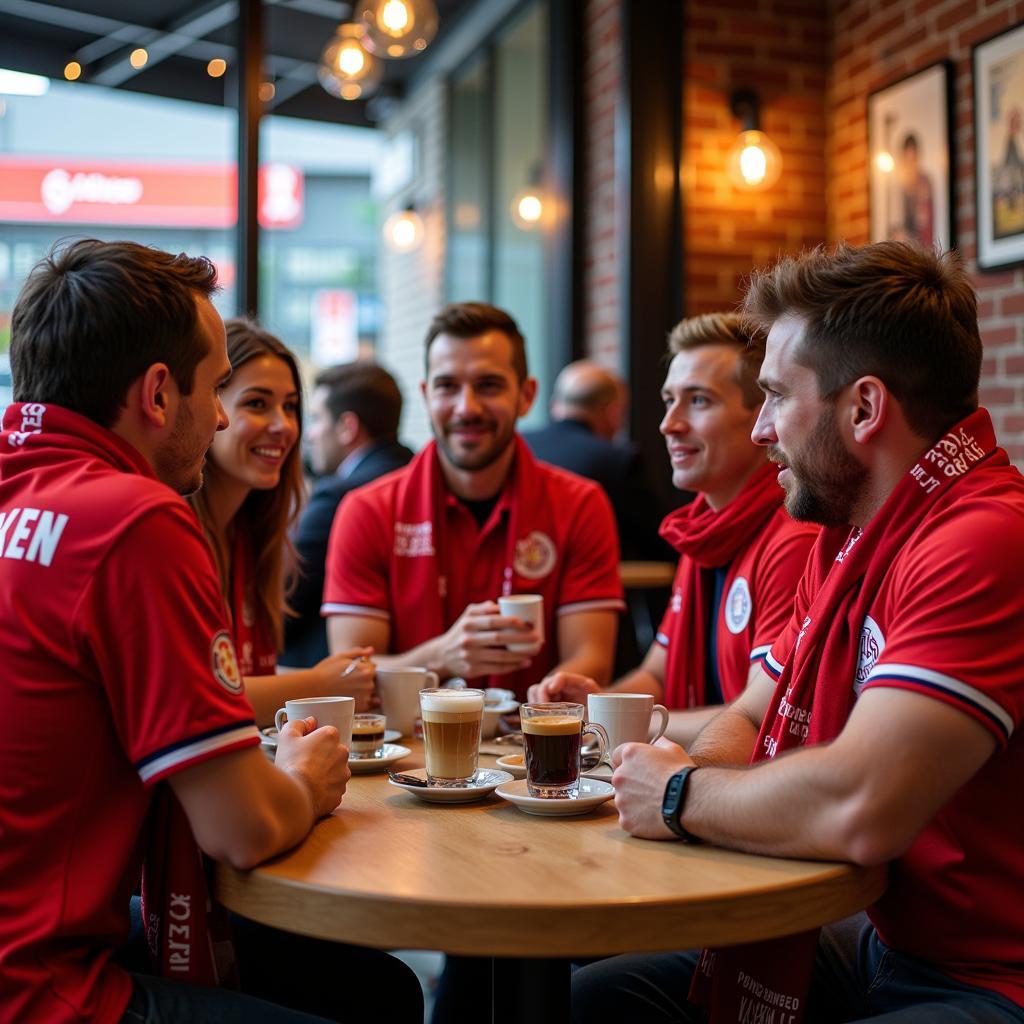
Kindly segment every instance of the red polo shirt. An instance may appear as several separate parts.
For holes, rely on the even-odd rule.
[[[391,624],[391,652],[400,653],[436,636],[425,629],[414,605],[392,590],[392,571],[397,559],[413,559],[413,571],[436,572],[444,631],[458,619],[468,604],[496,600],[503,592],[506,569],[511,569],[510,593],[539,593],[545,598],[545,644],[528,669],[494,678],[494,684],[511,688],[521,697],[558,663],[557,617],[586,609],[620,611],[624,608],[618,572],[618,546],[615,522],[608,499],[597,484],[530,458],[531,485],[536,487],[550,512],[550,535],[530,529],[510,546],[508,533],[513,497],[510,479],[482,529],[462,502],[446,489],[442,496],[445,544],[438,555],[431,541],[431,524],[400,523],[399,491],[414,467],[403,468],[347,495],[339,506],[330,537],[322,615],[350,614],[383,618]],[[509,548],[516,550],[510,567]]]
[[[119,1021],[132,991],[130,977],[110,961],[114,949],[127,938],[129,900],[139,881],[140,857],[153,784],[190,765],[259,741],[226,626],[224,606],[207,545],[187,504],[159,481],[137,451],[112,433],[65,409],[33,403],[8,407],[0,439],[0,681],[0,715],[6,734],[0,756],[0,1018],[22,1022]]]

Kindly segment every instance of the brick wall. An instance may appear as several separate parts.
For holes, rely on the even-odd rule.
[[[955,137],[956,171],[954,216],[958,243],[979,295],[979,316],[985,350],[981,400],[993,413],[999,438],[1019,466],[1024,464],[1024,272],[1020,269],[978,274],[976,264],[971,46],[1024,19],[1023,0],[957,0],[832,0],[833,63],[828,92],[830,119],[827,158],[832,171],[829,190],[829,237],[858,244],[869,240],[867,168],[868,142],[866,111],[867,94],[942,59],[952,60],[955,86]]]
[[[792,252],[822,242],[827,234],[825,165],[826,118],[823,100],[826,84],[829,44],[827,6],[820,0],[691,0],[686,5],[683,152],[684,252],[684,304],[687,315],[735,307],[740,293],[740,283],[753,267],[772,262],[782,252]],[[761,192],[747,192],[731,183],[725,168],[740,127],[729,108],[730,95],[738,88],[752,88],[761,98],[761,127],[782,150],[783,176],[773,187]]]
[[[621,73],[619,0],[588,0],[585,9],[585,32],[582,100],[586,127],[584,161],[586,220],[584,283],[583,335],[587,355],[615,368],[619,364],[620,326],[618,283],[620,268],[617,252],[618,216],[615,170],[615,115]]]

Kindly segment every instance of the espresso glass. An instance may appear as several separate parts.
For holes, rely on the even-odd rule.
[[[477,769],[484,701],[484,691],[480,689],[429,688],[420,691],[419,695],[427,776],[429,785],[448,787],[464,787],[471,784]]]
[[[384,715],[377,713],[358,713],[353,717],[352,736],[350,747],[350,758],[354,759],[371,758],[378,756],[384,744],[386,720]]]
[[[607,736],[602,726],[584,723],[584,708],[582,704],[563,702],[540,704],[523,704],[520,709],[524,748],[527,786],[530,796],[541,798],[573,799],[578,798],[583,736],[590,733],[598,738],[601,758],[607,750]]]

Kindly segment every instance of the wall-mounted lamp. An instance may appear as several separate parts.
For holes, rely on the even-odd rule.
[[[366,32],[366,44],[368,49],[379,57],[397,59],[415,56],[425,50],[436,34],[438,26],[438,13],[433,0],[362,0],[356,6],[354,20],[362,25]]]
[[[734,92],[730,100],[731,111],[741,122],[741,131],[729,154],[729,174],[735,185],[746,190],[764,190],[775,184],[780,176],[782,167],[782,157],[777,145],[760,130],[760,100],[753,91],[744,89]]]
[[[415,209],[415,205],[410,203],[405,208],[390,215],[386,220],[383,226],[383,237],[386,244],[394,251],[400,253],[408,253],[418,248],[423,241],[425,229],[423,220]]]
[[[522,230],[532,231],[543,223],[547,210],[548,202],[542,187],[543,170],[539,161],[531,168],[528,184],[516,192],[510,205],[510,214],[514,223]]]
[[[325,90],[337,97],[348,100],[366,98],[374,92],[380,83],[383,71],[381,62],[367,50],[365,33],[361,25],[347,23],[339,25],[322,52],[317,73],[319,81]]]

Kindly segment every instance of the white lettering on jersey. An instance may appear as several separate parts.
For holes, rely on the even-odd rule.
[[[22,422],[20,431],[11,431],[8,435],[8,441],[11,446],[22,446],[31,435],[42,431],[43,421],[43,416],[46,410],[46,406],[39,403],[28,403],[22,407]]]
[[[432,541],[433,524],[430,520],[419,523],[413,523],[395,522],[394,555],[398,557],[431,557],[435,555],[435,551]]]
[[[32,508],[16,508],[0,513],[0,557],[9,559],[36,562],[46,567],[50,566],[69,518],[66,514]]]
[[[855,693],[859,695],[864,684],[878,660],[885,647],[885,638],[878,624],[870,616],[866,616],[862,628],[859,640],[858,653],[858,660],[853,684]]]

